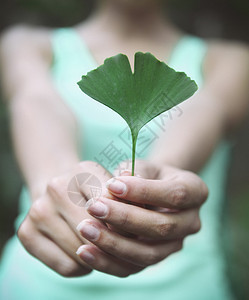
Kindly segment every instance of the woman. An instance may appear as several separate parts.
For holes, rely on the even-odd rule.
[[[17,158],[26,183],[20,198],[21,210],[16,225],[19,240],[14,236],[6,247],[2,261],[1,278],[1,299],[83,299],[96,299],[125,298],[148,299],[153,296],[157,299],[227,299],[231,298],[224,273],[224,265],[219,243],[219,212],[223,198],[226,169],[229,153],[229,144],[225,138],[238,127],[246,116],[248,108],[248,86],[249,60],[248,49],[242,45],[223,42],[207,42],[183,33],[167,20],[162,13],[163,1],[102,0],[97,2],[96,9],[87,21],[74,27],[54,30],[19,26],[9,30],[3,35],[1,43],[1,55],[3,86],[10,112],[13,139]],[[180,117],[172,112],[171,119],[165,115],[150,123],[145,135],[150,142],[140,152],[142,160],[137,164],[137,171],[140,176],[130,177],[126,162],[130,157],[130,150],[125,143],[125,124],[114,112],[83,95],[76,85],[81,75],[103,63],[104,59],[121,52],[128,56],[132,65],[134,55],[136,51],[149,52],[195,79],[201,87],[196,95],[177,108]],[[85,203],[91,196],[86,184],[76,186],[73,179],[80,175],[95,177],[100,182],[101,196],[97,201],[89,201],[87,207],[75,205],[71,190],[78,196],[82,193]],[[200,207],[207,197],[207,188],[203,181],[192,172],[198,172],[209,187],[210,195],[199,216]],[[114,146],[119,155],[108,159],[107,149]],[[115,169],[118,176],[113,180],[111,172]],[[189,234],[198,233],[184,240]],[[200,231],[200,218],[203,226]]]

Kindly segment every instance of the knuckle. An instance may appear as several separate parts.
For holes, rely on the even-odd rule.
[[[119,221],[121,226],[124,227],[128,224],[129,224],[129,215],[127,211],[123,210],[121,213],[121,215]]]
[[[191,233],[194,233],[192,234],[199,232],[201,228],[201,222],[199,216],[197,216],[192,224],[191,229]]]
[[[183,205],[186,204],[188,195],[187,186],[182,183],[177,183],[170,193],[170,195],[171,201],[174,207],[178,207]]]
[[[43,222],[43,223],[49,218],[50,214],[50,210],[47,204],[44,199],[39,199],[33,203],[30,209],[29,214],[30,219],[34,222],[37,223]]]
[[[86,269],[83,267],[79,266],[76,262],[69,260],[63,260],[65,261],[60,261],[60,262],[55,268],[56,272],[60,274],[62,276],[67,278],[79,276],[83,274],[85,275],[90,273],[93,270],[87,269]]]
[[[57,272],[64,277],[72,277],[76,274],[78,270],[78,266],[77,264],[67,260],[63,260],[65,261],[60,262],[56,268]]]
[[[158,263],[161,259],[161,258],[158,251],[156,251],[158,250],[152,247],[151,246],[147,254],[146,261],[146,266],[152,265]]]
[[[146,201],[149,197],[150,199],[149,194],[149,190],[147,185],[145,181],[143,180],[141,180],[140,192],[142,197],[143,198],[141,199]]]
[[[17,232],[17,235],[18,237],[22,242],[26,240],[29,235],[29,228],[28,228],[26,220],[24,220],[22,224],[20,226]]]
[[[31,252],[31,249],[34,242],[34,236],[33,236],[31,227],[28,222],[26,218],[20,226],[17,232],[17,235],[19,239],[23,245],[25,249],[29,252]]]
[[[104,241],[105,245],[105,251],[109,252],[110,253],[116,253],[117,251],[122,252],[122,250],[120,246],[118,241],[114,238],[106,238],[105,243]],[[122,253],[121,254],[122,256]]]
[[[51,179],[50,180],[47,185],[47,190],[48,194],[53,195],[55,195],[57,197],[61,197],[63,195],[64,189],[64,183],[61,177],[55,177]]]
[[[156,232],[159,238],[165,238],[171,235],[176,231],[177,225],[176,223],[172,223],[166,222],[164,221],[157,225],[156,230]]]

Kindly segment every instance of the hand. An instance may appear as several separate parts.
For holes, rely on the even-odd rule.
[[[94,162],[85,161],[78,164],[68,173],[52,179],[47,185],[47,189],[45,193],[37,199],[33,199],[33,203],[28,214],[18,230],[18,236],[27,251],[51,268],[63,276],[78,276],[87,274],[91,271],[91,267],[82,261],[75,253],[81,244],[91,244],[81,236],[76,229],[76,225],[84,218],[91,218],[84,207],[84,205],[88,199],[86,196],[82,207],[76,205],[69,199],[67,191],[68,185],[71,179],[76,175],[82,173],[89,173],[98,177],[102,184],[102,196],[111,197],[105,187],[105,182],[112,176],[99,165]],[[83,195],[88,195],[87,185],[81,185],[80,187],[74,186]]]
[[[108,188],[111,193],[120,199],[126,201],[130,201],[135,204],[139,204],[140,207],[106,198],[102,197],[95,201],[90,201],[87,210],[95,219],[86,219],[78,225],[78,229],[83,237],[92,242],[96,246],[90,245],[81,246],[78,252],[80,258],[94,268],[101,271],[104,267],[113,271],[112,273],[118,276],[123,276],[124,272],[120,264],[113,269],[113,261],[120,261],[129,263],[133,267],[128,275],[133,273],[136,267],[144,268],[165,259],[168,255],[181,249],[184,238],[188,235],[198,232],[200,228],[199,208],[207,197],[208,192],[206,186],[198,176],[190,172],[180,170],[168,166],[160,169],[155,166],[150,166],[145,162],[137,169],[141,175],[156,179],[146,179],[141,177],[121,176],[111,179],[108,183]],[[103,225],[102,220],[106,223],[136,236],[131,238],[123,236]],[[106,253],[105,258],[99,254],[99,248]],[[141,207],[146,204],[147,208]]]

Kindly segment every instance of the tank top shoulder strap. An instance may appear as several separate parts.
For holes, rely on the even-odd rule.
[[[57,62],[63,62],[64,66],[67,70],[74,69],[76,68],[81,70],[81,72],[87,71],[93,68],[96,68],[96,63],[84,42],[80,37],[75,28],[60,28],[53,30],[51,38],[52,48],[54,60],[54,63],[57,64]]]
[[[203,39],[190,35],[184,35],[180,40],[175,47],[170,60],[169,65],[179,71],[183,71],[200,85],[201,85],[203,80],[202,67],[203,63],[207,50],[207,43]]]

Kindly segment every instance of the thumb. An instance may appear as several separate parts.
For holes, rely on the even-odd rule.
[[[144,160],[138,159],[140,160],[136,160],[135,165],[135,174],[133,174],[137,177],[141,177],[147,179],[155,179],[158,177],[159,171],[159,167],[151,162]],[[121,162],[115,170],[114,169],[113,175],[114,177],[123,176],[131,176],[132,174],[132,162],[131,160],[127,160],[122,162]]]
[[[86,200],[86,201],[92,198],[98,198],[102,196],[107,197],[112,199],[113,197],[109,192],[107,188],[106,187],[106,181],[113,177],[112,176],[104,167],[99,164],[95,162],[89,161],[83,161],[85,162],[81,162],[81,166],[79,174],[77,175],[77,179],[79,190]]]

